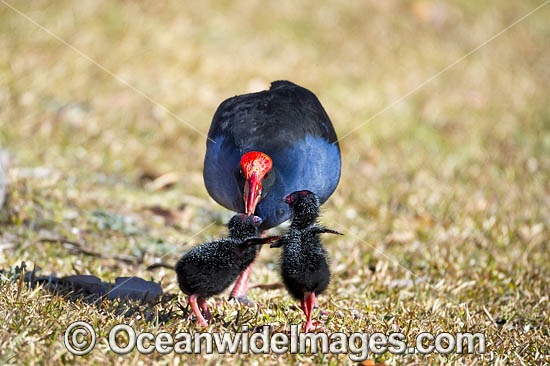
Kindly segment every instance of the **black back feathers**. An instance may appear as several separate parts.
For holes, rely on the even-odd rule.
[[[314,93],[305,88],[288,81],[274,81],[269,90],[236,96],[228,99],[221,103],[214,115],[208,135],[212,139],[223,136],[232,140],[235,145],[245,150],[260,146],[264,146],[270,150],[275,149],[282,149],[291,142],[303,139],[306,135],[324,138],[329,143],[337,143],[337,136],[329,117]]]

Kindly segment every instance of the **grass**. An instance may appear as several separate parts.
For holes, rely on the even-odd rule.
[[[321,319],[330,331],[405,332],[410,343],[419,332],[481,332],[486,334],[488,355],[380,355],[374,361],[387,364],[544,364],[550,355],[550,257],[548,247],[550,236],[550,46],[550,6],[544,7],[376,118],[369,118],[543,2],[539,1],[506,2],[447,1],[315,2],[206,1],[193,3],[140,1],[11,1],[7,2],[161,104],[157,106],[3,4],[0,9],[0,144],[10,155],[9,200],[0,217],[0,268],[5,269],[0,281],[0,363],[37,365],[82,364],[299,364],[348,364],[348,356],[298,355],[231,356],[117,355],[107,351],[105,336],[114,324],[125,322],[142,331],[175,332],[197,329],[173,297],[155,305],[102,302],[92,305],[85,298],[25,285],[17,266],[41,268],[37,275],[93,274],[107,280],[134,275],[161,282],[165,293],[182,297],[171,269],[146,269],[159,258],[171,264],[191,246],[224,233],[223,224],[231,215],[208,198],[201,179],[205,137],[189,128],[186,123],[205,133],[217,105],[228,96],[266,88],[271,80],[289,79],[313,90],[325,106],[341,137],[359,125],[363,126],[342,140],[343,174],[339,189],[324,207],[323,223],[347,235],[326,240],[334,274],[330,290],[320,300],[323,309],[335,311],[334,317]],[[219,320],[208,328],[212,331],[227,330],[239,310],[239,323],[285,329],[304,319],[298,308],[283,289],[251,289],[259,308],[241,308],[217,296]],[[99,333],[96,349],[83,358],[68,354],[61,341],[67,325],[78,319],[89,321]],[[278,283],[277,254],[264,249],[251,283]],[[87,255],[61,243],[43,238],[64,238],[102,256]],[[170,182],[164,188],[149,181],[163,175]]]

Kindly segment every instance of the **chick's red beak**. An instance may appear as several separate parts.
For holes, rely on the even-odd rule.
[[[264,153],[253,151],[242,156],[241,161],[241,165],[246,181],[245,183],[243,197],[245,209],[245,213],[248,215],[254,214],[257,205],[261,199],[262,189],[262,180],[272,167],[272,162],[270,157]]]
[[[289,195],[288,195],[283,198],[283,202],[284,202],[290,205],[292,202],[292,198],[290,193]]]

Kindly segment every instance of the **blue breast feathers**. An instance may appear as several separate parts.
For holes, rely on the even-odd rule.
[[[338,185],[341,171],[341,159],[338,146],[330,143],[323,138],[306,135],[304,139],[296,141],[291,145],[283,148],[263,148],[259,146],[253,149],[241,150],[223,137],[217,137],[214,142],[208,142],[203,174],[207,191],[216,202],[233,211],[244,212],[243,193],[244,183],[238,181],[238,173],[240,166],[240,157],[250,151],[261,151],[272,157],[273,165],[271,173],[276,175],[271,187],[265,187],[264,194],[257,207],[255,214],[263,219],[261,228],[265,230],[278,225],[290,218],[290,211],[288,205],[281,200],[287,195],[298,190],[309,190],[316,193],[322,204],[328,199]]]

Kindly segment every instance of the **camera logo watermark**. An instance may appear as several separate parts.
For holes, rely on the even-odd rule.
[[[269,326],[264,326],[261,332],[252,333],[246,325],[241,328],[242,332],[233,333],[227,332],[223,333],[187,332],[172,334],[165,332],[155,334],[148,332],[137,333],[133,328],[125,324],[119,324],[111,328],[108,337],[108,346],[111,351],[121,355],[127,354],[135,350],[143,354],[151,354],[155,352],[162,354],[176,353],[183,354],[217,353],[244,354],[282,354],[286,353],[297,354],[315,353],[347,354],[351,361],[365,361],[371,354],[382,354],[388,352],[395,354],[427,354],[436,352],[442,354],[456,353],[461,354],[484,354],[486,350],[486,337],[480,333],[459,333],[455,335],[448,333],[433,334],[425,332],[417,334],[414,345],[407,346],[405,334],[395,332],[388,335],[381,333],[372,334],[357,332],[349,334],[339,332],[330,334],[322,333],[301,333],[299,325],[291,325],[290,334],[281,332],[271,333]],[[96,334],[92,326],[86,322],[78,321],[69,325],[64,336],[65,347],[73,354],[81,356],[90,353],[96,345]]]

